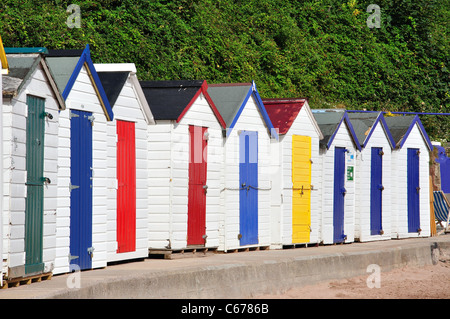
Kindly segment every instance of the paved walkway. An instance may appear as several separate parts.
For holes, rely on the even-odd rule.
[[[383,272],[405,266],[423,266],[432,264],[436,253],[443,250],[450,253],[450,234],[435,237],[383,241],[277,250],[264,250],[224,254],[220,253],[201,257],[168,260],[162,259],[147,259],[140,261],[111,265],[105,268],[54,276],[49,280],[0,290],[0,299],[59,298],[173,298],[246,298],[257,295],[281,292],[291,288],[326,280],[346,278],[367,274],[367,265],[378,264]]]

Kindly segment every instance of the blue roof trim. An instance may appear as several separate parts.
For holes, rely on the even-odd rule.
[[[363,144],[363,148],[365,148],[371,136],[379,122],[381,122],[381,124],[387,137],[392,149],[396,148],[395,147],[395,141],[389,129],[385,120],[382,112],[380,112],[376,120],[375,119],[375,123],[372,127],[369,134],[368,135]]]
[[[99,96],[98,97],[100,101],[105,107],[104,112],[106,112],[107,118],[111,121],[113,120],[114,116],[113,112],[104,90],[93,63],[91,59],[89,45],[88,43],[77,63],[73,72],[62,94],[64,100],[66,100],[84,64],[87,64],[88,68],[98,92]]]
[[[415,124],[417,123],[427,146],[430,151],[433,150],[433,146],[427,134],[425,129],[422,124],[418,115],[417,114],[409,127],[407,131],[403,137],[400,144],[398,148],[401,149],[406,141]]]
[[[347,113],[347,111],[345,111],[343,116],[342,116],[341,120],[338,125],[333,134],[330,138],[327,145],[327,149],[329,149],[343,121],[345,121],[348,128],[350,132],[357,149],[360,151],[362,149],[355,132]]]
[[[239,109],[230,125],[229,129],[227,131],[227,137],[228,137],[238,120],[246,104],[252,93],[252,89],[250,88]]]
[[[256,103],[261,113],[266,125],[269,130],[269,135],[277,139],[278,141],[278,134],[275,129],[268,115],[258,91],[257,92],[256,86],[254,81],[252,81],[252,85],[243,101],[229,128],[226,133],[227,138],[228,137],[238,120],[247,102],[251,95],[253,95],[256,101]]]
[[[278,133],[274,127],[266,110],[258,91],[257,90],[256,85],[254,81],[252,81],[252,87],[253,93],[254,95],[264,120],[265,121],[270,133],[270,136],[276,139],[277,141],[279,138]]]

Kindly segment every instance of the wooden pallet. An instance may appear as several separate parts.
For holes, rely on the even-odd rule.
[[[256,246],[254,247],[243,247],[231,249],[226,249],[228,250],[223,252],[225,253],[230,253],[243,252],[254,251],[265,250],[269,250],[270,246]]]
[[[34,282],[40,282],[44,280],[50,280],[52,276],[52,273],[43,273],[45,274],[41,274],[25,277],[13,278],[5,279],[3,282],[3,286],[0,287],[1,289],[5,289],[15,287],[17,287],[21,285],[28,285]]]
[[[164,259],[176,259],[185,258],[200,257],[204,257],[209,256],[216,253],[217,248],[213,247],[214,248],[198,247],[191,248],[187,248],[174,250],[172,249],[149,249],[149,257],[161,257]]]
[[[302,248],[313,247],[317,247],[320,245],[317,243],[309,243],[305,244],[295,244],[283,245],[283,249],[289,249]]]

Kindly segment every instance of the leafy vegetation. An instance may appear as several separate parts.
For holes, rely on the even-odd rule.
[[[149,1],[135,0],[69,0],[2,0],[0,7],[0,33],[6,46],[38,46],[50,48],[83,48],[89,42],[94,62],[134,62],[141,80],[185,79],[205,79],[210,83],[256,81],[262,97],[308,97],[313,108],[345,107],[351,109],[416,112],[450,112],[449,57],[450,47],[449,42],[450,0],[376,0],[381,10],[381,28],[368,28],[367,21],[371,13],[366,9],[374,0],[349,0],[345,1],[327,0],[284,1],[278,0],[178,0],[174,1],[154,0]],[[431,138],[450,141],[450,116],[420,116]],[[65,9],[72,3],[79,4],[81,11],[81,28],[69,28],[66,23],[70,14]]]

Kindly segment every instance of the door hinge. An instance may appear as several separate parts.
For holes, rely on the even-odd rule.
[[[81,186],[73,185],[70,183],[69,184],[69,191],[73,191],[71,190],[76,189],[80,187]]]
[[[73,113],[70,109],[69,113],[69,117],[70,119],[74,117],[79,117],[79,115],[75,113]]]
[[[69,262],[75,259],[79,258],[79,256],[72,256],[70,253],[68,257],[69,257]]]

